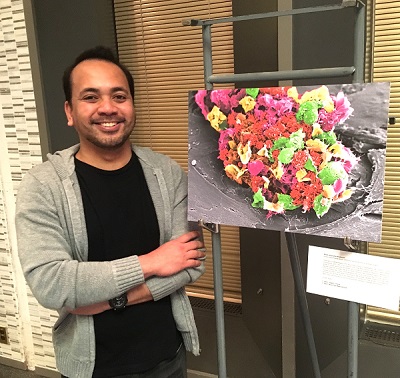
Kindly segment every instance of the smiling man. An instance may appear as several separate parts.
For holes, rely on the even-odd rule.
[[[188,232],[187,215],[187,179],[181,168],[168,157],[131,144],[129,138],[135,124],[135,111],[133,101],[133,78],[106,47],[97,47],[82,53],[64,73],[63,82],[66,101],[64,106],[68,124],[77,131],[80,143],[67,149],[48,156],[48,161],[30,170],[25,176],[18,190],[16,220],[19,256],[26,279],[34,295],[42,306],[59,311],[59,318],[54,327],[53,338],[57,367],[64,377],[118,377],[145,378],[186,377],[185,349],[197,355],[199,351],[198,335],[189,301],[183,286],[196,280],[204,271],[204,245],[198,238],[199,232]]]

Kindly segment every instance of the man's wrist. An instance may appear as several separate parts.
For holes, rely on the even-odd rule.
[[[121,295],[116,297],[109,300],[108,303],[111,308],[112,309],[116,311],[120,311],[124,310],[127,305],[128,301],[128,298],[127,293],[125,293]]]
[[[143,275],[145,280],[151,276],[155,274],[150,270],[153,268],[151,262],[150,263],[151,256],[151,252],[146,254],[138,256],[139,262],[142,269]]]

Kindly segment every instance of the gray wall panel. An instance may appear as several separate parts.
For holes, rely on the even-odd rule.
[[[78,142],[78,138],[74,129],[67,126],[66,119],[63,108],[65,102],[62,87],[62,75],[66,67],[73,62],[74,58],[85,49],[101,44],[111,47],[116,51],[116,43],[113,8],[113,0],[87,0],[83,1],[75,0],[66,1],[60,0],[41,0],[32,2],[38,52],[39,68],[41,73],[45,112],[45,120],[49,143],[49,152],[53,152],[67,147]]]

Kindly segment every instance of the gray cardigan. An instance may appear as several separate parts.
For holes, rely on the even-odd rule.
[[[91,377],[94,368],[95,354],[94,326],[92,316],[82,316],[70,314],[65,308],[71,309],[104,301],[117,296],[140,284],[145,281],[155,301],[171,294],[172,309],[177,328],[182,334],[186,349],[199,355],[199,341],[192,310],[183,286],[197,280],[204,271],[204,263],[198,268],[184,270],[170,277],[151,277],[145,280],[137,255],[108,262],[87,262],[88,254],[88,242],[82,200],[74,164],[74,154],[79,150],[79,144],[75,146],[48,156],[48,161],[33,168],[24,177],[19,187],[17,197],[16,220],[18,251],[24,275],[33,294],[42,306],[59,311],[59,317],[53,329],[53,340],[57,367],[62,374],[71,377]],[[160,245],[187,232],[187,177],[177,163],[165,156],[154,152],[147,148],[133,146],[134,151],[140,160],[156,211],[160,230]]]

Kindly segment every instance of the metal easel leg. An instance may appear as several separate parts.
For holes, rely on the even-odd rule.
[[[360,304],[355,302],[349,302],[348,305],[348,369],[347,378],[358,378],[358,358],[359,326],[359,320]],[[353,241],[347,237],[344,239],[344,243],[348,250],[354,252],[360,252],[361,247],[359,241]]]
[[[349,302],[348,307],[348,378],[356,378],[358,375],[358,345],[359,313],[359,304],[354,302]]]
[[[226,350],[225,335],[224,314],[223,291],[222,267],[221,244],[221,238],[219,224],[207,224],[200,220],[199,223],[205,228],[209,230],[212,234],[213,266],[214,290],[215,301],[216,319],[217,341],[218,367],[218,378],[227,378],[226,359]],[[208,91],[213,88],[213,84],[209,82],[209,78],[212,74],[213,69],[212,62],[211,26],[212,25],[203,25],[202,28],[203,52],[204,68],[204,77],[205,87]]]
[[[306,333],[306,337],[311,357],[313,370],[315,378],[321,378],[321,376],[315,344],[307,301],[305,288],[301,271],[300,261],[295,236],[293,233],[286,233],[285,234],[294,280],[297,297],[299,302],[300,310],[304,327]]]
[[[218,378],[227,378],[226,359],[225,327],[224,320],[223,284],[222,271],[221,240],[221,236],[219,226],[218,224],[205,224],[200,221],[200,223],[205,228],[212,232],[213,269],[215,305],[216,315],[217,344],[218,362]]]
[[[353,76],[353,83],[364,82],[365,47],[365,26],[366,12],[365,5],[361,2],[357,2],[357,6],[355,10],[355,21],[354,44],[354,58],[355,72]],[[348,378],[358,378],[358,348],[359,326],[359,316],[360,304],[353,302],[349,302],[348,307]],[[345,237],[345,244],[349,250],[355,250],[350,239]]]

